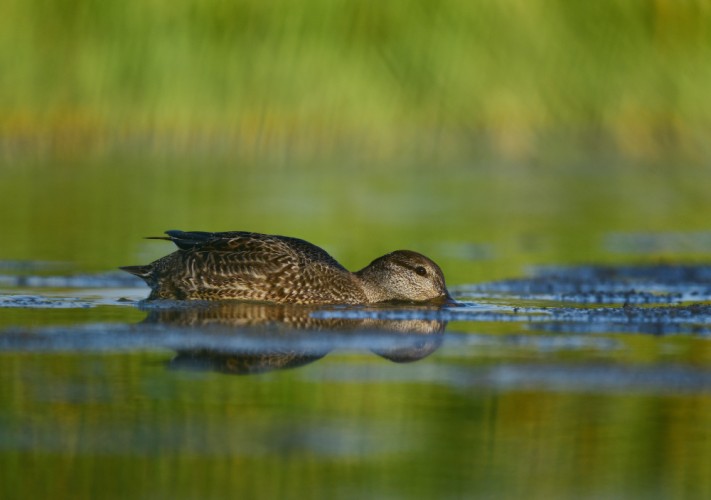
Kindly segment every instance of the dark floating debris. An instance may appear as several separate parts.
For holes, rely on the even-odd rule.
[[[692,301],[711,301],[711,266],[701,265],[679,265],[663,264],[643,266],[574,266],[570,267],[548,266],[536,268],[532,277],[506,280],[480,284],[451,287],[454,295],[458,298],[506,297],[527,300],[544,300],[582,304],[668,304]]]

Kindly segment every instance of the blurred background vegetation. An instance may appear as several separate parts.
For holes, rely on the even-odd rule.
[[[368,1],[339,0],[273,1],[6,0],[0,24],[0,218],[7,235],[0,258],[70,260],[85,268],[105,269],[162,254],[166,247],[144,246],[138,237],[172,228],[218,230],[241,229],[296,235],[327,247],[352,268],[362,266],[379,253],[403,246],[427,251],[459,275],[458,281],[513,274],[529,263],[617,259],[626,252],[645,258],[694,258],[708,254],[709,173],[711,93],[711,3],[700,0],[648,0],[577,2],[538,0],[493,2],[460,0]],[[639,245],[633,234],[675,234],[675,238]],[[619,252],[620,233],[632,241]]]

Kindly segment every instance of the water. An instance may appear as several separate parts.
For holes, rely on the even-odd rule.
[[[2,281],[0,352],[1,404],[0,454],[5,498],[30,495],[75,498],[215,498],[219,497],[338,498],[583,497],[705,498],[711,491],[707,472],[711,463],[711,342],[711,268],[702,265],[542,267],[530,277],[452,287],[460,305],[443,307],[307,307],[241,303],[145,303],[146,288],[130,276],[118,272],[59,274],[51,266],[8,263]]]

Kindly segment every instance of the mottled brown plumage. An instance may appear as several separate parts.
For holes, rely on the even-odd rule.
[[[169,236],[160,238],[172,241],[180,248],[175,252],[144,266],[129,266],[120,268],[145,280],[152,290],[149,299],[197,299],[208,300],[237,299],[299,304],[363,304],[390,301],[404,301],[421,302],[449,299],[443,274],[437,264],[421,254],[405,250],[396,251],[379,258],[360,271],[352,274],[322,249],[303,240],[288,237],[246,232],[186,232],[173,230],[165,233]]]

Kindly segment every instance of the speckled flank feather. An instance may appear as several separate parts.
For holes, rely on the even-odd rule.
[[[245,232],[228,232],[216,233],[169,231],[164,239],[172,240],[180,249],[146,266],[128,266],[123,269],[144,279],[152,289],[149,299],[205,299],[209,300],[238,299],[300,304],[355,304],[379,302],[390,300],[424,301],[448,297],[443,275],[438,266],[426,257],[411,251],[398,251],[379,258],[358,273],[351,273],[343,267],[324,250],[303,240],[287,237]]]

